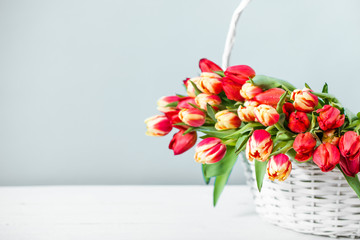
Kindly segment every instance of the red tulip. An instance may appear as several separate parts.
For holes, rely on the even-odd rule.
[[[271,126],[275,124],[279,121],[280,116],[276,110],[276,109],[271,106],[263,104],[262,104],[257,107],[254,108],[254,113],[257,120],[258,121],[265,126]]]
[[[288,156],[284,154],[278,154],[272,157],[271,157],[268,163],[267,167],[267,171],[269,179],[273,181],[276,179],[280,181],[284,181],[289,176],[292,169],[292,165],[290,160]]]
[[[283,104],[282,108],[283,112],[285,115],[286,120],[288,120],[290,116],[291,113],[295,111],[295,109],[292,103],[287,102]]]
[[[242,85],[238,83],[237,83],[230,78],[228,77],[223,77],[222,80],[222,86],[225,93],[228,99],[236,101],[244,101],[244,98],[241,96],[240,91],[242,87]]]
[[[320,128],[325,131],[328,130],[338,128],[343,125],[345,120],[345,116],[344,114],[340,115],[340,111],[336,108],[329,105],[324,105],[323,109],[319,109],[315,112],[319,113],[319,116],[317,118],[319,125]]]
[[[310,132],[306,132],[308,133],[301,133],[297,135],[293,144],[293,148],[297,153],[295,157],[296,160],[302,162],[307,160],[312,156],[314,149],[316,145],[316,140]]]
[[[279,101],[282,94],[286,91],[280,88],[273,88],[268,90],[267,90],[259,94],[254,97],[254,100],[262,104],[270,105],[274,107],[276,107]]]
[[[222,160],[226,153],[226,145],[222,143],[220,139],[214,137],[210,137],[203,140],[197,145],[195,152],[195,157],[194,157],[196,162],[204,164],[210,164],[215,163],[221,160]]]
[[[199,68],[200,68],[202,72],[207,72],[222,71],[221,67],[218,66],[218,65],[211,61],[205,58],[201,59],[200,58],[199,64]]]
[[[145,122],[145,123],[147,126],[147,130],[146,135],[151,136],[164,136],[168,134],[172,129],[172,126],[169,120],[166,116],[162,115],[158,115],[146,119]]]
[[[312,94],[312,90],[311,90],[307,88],[302,89],[304,90],[296,89],[294,90],[291,95],[291,100],[295,101],[294,102],[294,106],[296,110],[308,113],[308,112],[312,112],[318,104],[318,97]]]
[[[182,109],[178,114],[181,121],[188,125],[193,127],[197,127],[202,126],[205,122],[206,118],[206,114],[204,112],[194,108],[190,109]]]
[[[295,112],[291,113],[288,126],[291,131],[297,133],[301,133],[306,132],[310,125],[310,122],[306,114],[306,113],[297,111],[299,112]]]
[[[273,141],[272,141],[270,133],[269,134],[266,130],[260,129],[259,130],[255,130],[251,137],[249,139],[246,146],[246,156],[249,161],[253,161],[255,159],[259,161],[266,161],[271,153],[273,148]]]
[[[318,165],[321,170],[321,171],[326,172],[333,170],[338,163],[339,165],[340,159],[340,153],[337,147],[329,143],[319,145],[314,152],[313,156],[313,160],[316,165]]]
[[[157,102],[158,107],[157,109],[161,112],[165,113],[173,111],[177,110],[176,109],[176,107],[166,107],[168,104],[176,102],[180,100],[180,97],[176,96],[163,96],[165,97],[161,97]]]
[[[204,92],[202,93],[214,94],[218,94],[223,90],[222,86],[221,77],[215,73],[203,72],[200,77],[199,80],[196,81],[196,85],[200,91]]]
[[[228,67],[224,73],[226,77],[230,77],[233,81],[241,85],[242,85],[251,78],[255,77],[255,71],[250,67],[246,65],[235,65],[237,66],[232,66]]]
[[[343,171],[346,175],[351,177],[355,177],[358,172],[359,174],[360,168],[360,159],[359,157],[353,160],[350,160],[341,156],[340,159],[340,166]]]
[[[253,99],[254,97],[263,91],[261,88],[254,85],[250,83],[245,83],[242,87],[240,91],[241,96],[246,99],[249,100]]]
[[[169,147],[169,149],[172,149],[174,153],[174,155],[178,155],[183,153],[190,149],[190,148],[194,146],[197,140],[197,135],[195,131],[183,135],[184,131],[185,130],[180,130],[179,132],[175,134],[170,142]]]
[[[178,106],[177,104],[177,109],[189,109],[194,108],[188,103],[194,104],[192,105],[196,105],[195,98],[191,97],[182,97],[184,98],[180,98],[179,101]]]
[[[185,130],[189,128],[188,126],[182,125],[174,125],[178,123],[182,123],[182,122],[179,117],[178,114],[181,111],[177,110],[175,111],[165,113],[166,116],[169,120],[172,126],[176,128],[181,130]]]
[[[241,124],[241,121],[238,116],[234,113],[227,110],[223,110],[216,113],[215,116],[217,123],[215,124],[215,128],[218,130],[232,129],[239,128]]]
[[[351,160],[358,159],[360,155],[360,137],[356,132],[352,131],[347,131],[340,139],[339,144],[339,148],[342,155],[342,156],[351,161]]]
[[[202,93],[198,95],[197,96],[195,99],[196,104],[202,109],[207,110],[207,104],[211,105],[212,107],[216,108],[216,106],[221,104],[221,99],[219,96],[211,94]]]

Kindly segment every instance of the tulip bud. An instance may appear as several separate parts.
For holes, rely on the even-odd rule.
[[[168,104],[173,103],[179,101],[180,97],[176,96],[163,96],[165,97],[161,97],[157,102],[158,107],[157,109],[161,112],[165,113],[173,111],[177,110],[176,109],[176,107],[166,107]]]
[[[227,110],[223,110],[216,113],[215,116],[217,123],[215,124],[215,128],[218,130],[232,129],[239,128],[241,124],[241,121],[238,116],[234,113]]]
[[[193,82],[196,86],[200,79],[200,77],[196,77],[194,78],[186,78],[188,79],[184,80],[184,84],[186,88],[188,96],[191,97],[196,97],[195,89],[191,82]]]
[[[189,128],[188,126],[184,125],[175,125],[178,123],[182,123],[182,122],[179,117],[178,114],[181,111],[177,110],[175,111],[173,111],[165,113],[165,115],[169,120],[172,126],[176,128],[181,130],[181,129],[185,130]]]
[[[283,181],[289,176],[292,169],[292,165],[290,160],[288,156],[284,154],[277,154],[279,155],[272,156],[269,161],[267,167],[267,171],[269,179],[273,181],[276,179],[280,180],[278,181]]]
[[[188,103],[190,103],[194,105],[196,105],[195,98],[191,97],[183,97],[182,99],[181,97],[177,106],[177,109],[188,109],[195,108]]]
[[[283,93],[286,91],[280,88],[272,88],[256,95],[253,99],[258,102],[262,104],[270,105],[271,106],[276,107]]]
[[[318,165],[321,170],[321,171],[326,172],[333,170],[338,163],[339,165],[340,159],[340,153],[337,147],[329,143],[325,143],[318,146],[315,150],[313,156],[313,162],[317,165]]]
[[[230,78],[236,83],[242,85],[251,78],[255,77],[255,71],[250,67],[246,65],[238,65],[234,66],[231,66],[227,68],[225,72],[224,71],[225,76]]]
[[[295,157],[296,160],[302,162],[307,160],[312,156],[314,149],[316,145],[316,140],[313,135],[309,132],[305,133],[301,133],[297,135],[295,139],[293,144],[293,148],[297,153]]]
[[[262,89],[259,87],[252,85],[254,84],[249,83],[245,83],[240,91],[241,96],[246,99],[248,100],[252,99],[258,94],[262,92]]]
[[[204,124],[205,122],[206,114],[198,109],[193,108],[191,109],[182,109],[179,113],[179,117],[181,121],[190,126],[194,127],[198,127]]]
[[[183,153],[190,149],[190,148],[194,146],[197,140],[197,136],[196,131],[191,132],[184,135],[184,130],[180,130],[179,132],[175,134],[170,142],[169,147],[169,149],[172,149],[174,153],[174,155],[178,155]]]
[[[201,59],[200,58],[199,64],[199,68],[200,68],[202,72],[209,72],[211,73],[215,71],[222,71],[221,67],[218,66],[218,65],[211,61],[205,58]]]
[[[310,122],[306,114],[306,113],[297,111],[299,112],[295,112],[291,113],[288,126],[291,131],[297,133],[301,133],[306,132],[310,125]]]
[[[259,103],[253,100],[247,100],[249,101],[245,101],[244,104],[245,107],[256,107],[260,105]]]
[[[249,139],[246,146],[246,156],[249,161],[253,161],[255,159],[259,161],[266,161],[271,153],[273,148],[273,141],[272,141],[270,133],[269,134],[266,130],[260,129],[259,130],[255,130],[251,137]]]
[[[350,160],[341,156],[340,159],[340,166],[343,171],[346,175],[351,177],[355,177],[358,172],[359,174],[360,168],[360,159],[359,157],[354,159],[355,160]]]
[[[344,114],[340,115],[340,111],[336,108],[329,105],[324,105],[323,109],[319,109],[315,112],[319,113],[319,116],[317,118],[319,125],[320,128],[324,131],[332,129],[338,128],[343,125],[345,120],[345,116]]]
[[[344,157],[351,161],[352,160],[359,158],[360,154],[360,138],[358,134],[356,132],[352,131],[348,131],[342,136],[341,137],[339,143],[339,148],[342,155]]]
[[[335,135],[336,130],[332,129],[334,130],[330,130],[323,132],[322,142],[325,143],[329,143],[337,146],[339,142],[340,138],[339,137]]]
[[[168,134],[172,129],[172,126],[169,120],[166,116],[160,115],[156,115],[145,120],[145,124],[147,125],[147,130],[146,135],[151,136],[164,136]]]
[[[211,94],[201,93],[195,99],[196,104],[202,109],[207,110],[207,104],[208,104],[214,107],[221,104],[221,99],[219,96]]]
[[[222,82],[222,86],[226,96],[227,96],[228,99],[236,101],[242,101],[245,99],[240,95],[240,91],[242,87],[243,86],[235,82],[228,77],[223,77]]]
[[[215,163],[221,160],[225,156],[226,152],[226,145],[221,143],[221,140],[212,136],[201,141],[197,146],[195,151],[195,155],[194,157],[196,162],[204,164],[210,164]]]
[[[307,88],[302,89],[304,90],[296,89],[294,90],[291,95],[291,100],[293,100],[295,102],[293,103],[296,110],[308,113],[308,112],[312,112],[318,104],[318,97],[311,93],[312,90],[311,90]]]
[[[202,93],[214,94],[218,94],[223,90],[222,86],[221,77],[215,73],[203,72],[200,77],[199,81],[197,81],[196,85],[200,91],[204,92]]]
[[[285,115],[286,120],[289,120],[290,114],[295,111],[295,109],[292,103],[287,102],[283,104],[282,108],[283,112]]]
[[[246,101],[243,106],[240,105],[237,112],[239,117],[241,121],[246,122],[252,122],[256,121],[255,113],[254,112],[254,108],[258,106],[260,104],[255,101]]]
[[[257,120],[258,121],[265,126],[271,126],[275,124],[279,121],[280,116],[276,110],[276,109],[271,106],[263,104],[262,104],[257,107],[254,108],[254,113]]]

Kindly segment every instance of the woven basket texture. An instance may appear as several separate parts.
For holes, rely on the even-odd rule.
[[[293,168],[289,177],[284,182],[272,181],[265,177],[261,193],[258,192],[255,177],[254,164],[248,162],[244,156],[241,157],[245,166],[247,183],[251,188],[254,198],[257,213],[265,220],[273,224],[299,232],[317,235],[336,237],[360,238],[360,201],[354,192],[348,185],[338,168],[324,174],[316,165],[311,162],[297,163],[293,161]]]

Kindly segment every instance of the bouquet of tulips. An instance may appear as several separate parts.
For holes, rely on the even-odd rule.
[[[340,169],[349,184],[360,198],[360,183],[356,174],[360,171],[360,112],[356,115],[344,108],[336,98],[328,93],[328,86],[326,82],[321,92],[314,92],[307,83],[302,90],[296,88],[288,82],[267,76],[257,75],[251,67],[244,65],[229,66],[225,71],[212,61],[205,59],[201,59],[199,65],[201,72],[200,76],[184,80],[187,95],[164,96],[158,100],[158,110],[164,114],[151,117],[145,120],[147,127],[147,136],[165,136],[175,127],[178,131],[174,135],[169,145],[175,155],[181,154],[193,147],[197,143],[198,132],[202,140],[197,145],[195,151],[195,161],[202,164],[202,171],[206,184],[214,176],[214,205],[215,205],[227,181],[240,152],[245,151],[248,161],[254,162],[257,185],[260,192],[265,174],[271,180],[284,181],[290,174],[293,161],[299,162],[312,161],[324,172],[332,171],[335,167]]]

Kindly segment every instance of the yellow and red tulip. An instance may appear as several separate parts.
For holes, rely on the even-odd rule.
[[[195,99],[195,103],[202,109],[206,110],[207,108],[207,103],[215,108],[216,108],[216,106],[221,104],[221,99],[219,96],[212,94],[202,93],[198,95],[197,96]]]
[[[269,179],[273,181],[276,179],[280,181],[282,181],[286,180],[288,176],[289,176],[292,169],[292,164],[288,156],[284,154],[278,154],[276,155],[271,157],[268,163],[267,167],[267,171]]]
[[[195,108],[188,103],[190,103],[194,105],[196,105],[195,98],[191,97],[182,97],[184,98],[180,98],[179,101],[178,106],[177,104],[177,109],[188,109]]]
[[[293,148],[297,153],[295,157],[296,160],[301,162],[306,161],[311,157],[314,151],[315,145],[316,147],[316,140],[313,135],[309,132],[305,133],[301,133],[297,135],[295,139],[293,144]]]
[[[223,90],[222,86],[221,77],[217,74],[208,72],[204,72],[202,73],[201,74],[199,80],[196,80],[196,85],[201,92],[211,94],[218,94]]]
[[[340,114],[340,110],[336,108],[329,105],[324,105],[323,109],[319,109],[315,112],[319,113],[319,116],[317,118],[319,125],[320,128],[325,131],[332,129],[338,128],[343,125],[345,120],[345,116],[344,114]]]
[[[360,137],[356,132],[352,131],[348,131],[342,136],[341,137],[339,143],[339,148],[342,156],[351,161],[356,159],[359,158],[360,154]]]
[[[282,94],[286,91],[280,88],[272,88],[256,95],[253,99],[254,100],[262,104],[270,105],[271,106],[276,107],[279,101]]]
[[[291,113],[289,118],[289,122],[288,126],[291,131],[297,133],[301,133],[306,132],[310,125],[310,122],[306,113],[297,111],[298,112],[293,112]]]
[[[255,159],[261,161],[266,161],[269,157],[272,151],[273,147],[273,141],[272,141],[270,133],[269,134],[266,130],[260,129],[259,130],[255,130],[251,137],[249,139],[246,146],[246,151],[245,149],[246,156],[249,161],[253,161]]]
[[[196,86],[200,79],[200,77],[195,77],[193,78],[186,78],[188,79],[184,80],[184,84],[186,88],[187,93],[189,97],[196,97],[195,89],[191,82],[193,82]]]
[[[340,153],[337,147],[336,146],[329,143],[323,143],[316,148],[313,155],[313,162],[322,170],[320,171],[327,172],[333,170],[338,163],[339,165],[340,159]]]
[[[146,119],[145,122],[147,129],[146,135],[151,136],[164,136],[168,134],[172,129],[172,127],[171,123],[167,117],[163,115],[157,115]]]
[[[271,126],[275,124],[279,121],[280,116],[276,110],[276,109],[269,105],[262,104],[254,108],[254,113],[257,120],[259,122],[265,126]]]
[[[312,112],[318,104],[318,97],[311,93],[313,91],[307,88],[305,88],[301,90],[300,89],[296,89],[292,92],[291,96],[291,100],[292,100],[295,102],[293,103],[296,110],[308,113],[308,112]]]
[[[174,155],[178,155],[183,153],[190,149],[190,148],[194,146],[197,140],[197,134],[195,131],[188,133],[184,135],[184,130],[180,130],[179,132],[175,134],[170,142],[169,147],[169,149],[172,149],[174,153]]]
[[[221,67],[218,66],[218,65],[211,61],[205,58],[201,59],[200,58],[199,64],[199,68],[200,68],[202,72],[212,72],[210,73],[217,71],[222,71]]]
[[[222,160],[226,153],[226,145],[222,143],[220,139],[214,137],[210,137],[201,141],[197,146],[195,151],[195,155],[194,157],[196,162],[204,164],[210,164],[215,163],[221,160]]]
[[[176,110],[176,106],[174,107],[166,107],[167,105],[171,103],[178,102],[180,99],[180,97],[176,96],[163,96],[165,97],[161,97],[157,102],[158,107],[156,108],[161,112],[165,113],[169,112],[174,111]]]
[[[241,121],[246,122],[252,122],[256,121],[255,113],[254,112],[254,108],[258,106],[260,104],[255,101],[246,101],[243,106],[240,105],[237,111],[239,117]]]
[[[254,98],[257,95],[263,92],[263,90],[261,88],[250,83],[245,83],[242,87],[240,91],[241,96],[245,99],[250,100]]]
[[[241,121],[238,116],[234,113],[227,110],[223,110],[216,113],[215,116],[217,123],[215,124],[215,128],[218,130],[232,129],[239,128],[241,124]]]
[[[181,121],[188,125],[193,127],[197,127],[202,126],[205,122],[206,118],[206,114],[204,112],[194,108],[190,109],[182,109],[179,113],[178,115]]]

